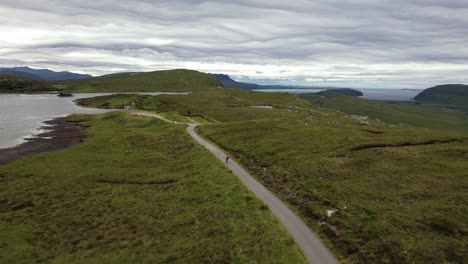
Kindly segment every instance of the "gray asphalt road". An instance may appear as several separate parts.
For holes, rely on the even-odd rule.
[[[207,149],[214,155],[224,163],[226,167],[232,171],[243,183],[246,187],[256,195],[263,203],[267,205],[272,212],[291,235],[307,259],[310,264],[334,264],[339,262],[333,255],[324,245],[320,240],[297,215],[290,210],[284,203],[253,177],[233,160],[229,160],[229,162],[225,164],[226,155],[223,151],[216,147],[199,136],[194,129],[199,124],[188,124],[187,131],[192,138]],[[158,118],[167,122],[178,123],[167,119],[155,113],[140,111],[131,112],[136,115],[140,115]]]
[[[252,192],[264,203],[268,206],[271,211],[278,219],[287,230],[296,242],[309,262],[313,264],[327,264],[338,263],[337,259],[332,254],[324,245],[320,240],[295,213],[294,213],[278,198],[248,173],[234,161],[230,159],[227,164],[225,163],[226,155],[225,153],[199,136],[193,129],[198,125],[194,124],[189,124],[187,130],[191,137],[195,139],[198,143],[202,145],[224,163],[226,167],[230,169],[245,185]]]

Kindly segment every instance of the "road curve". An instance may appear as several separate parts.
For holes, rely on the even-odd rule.
[[[216,147],[199,136],[194,130],[197,124],[188,124],[187,131],[192,138],[207,149],[214,155],[224,163],[226,167],[230,169],[243,183],[247,188],[251,191],[264,203],[268,206],[271,211],[288,231],[302,251],[310,264],[334,264],[339,262],[337,260],[333,255],[324,245],[320,240],[297,215],[293,212],[278,198],[240,166],[235,161],[231,160],[226,164],[225,162],[226,154],[218,148]]]
[[[183,123],[188,125],[187,130],[188,134],[196,141],[210,151],[214,155],[223,162],[227,168],[231,170],[243,183],[246,187],[258,197],[263,203],[267,205],[272,213],[276,216],[279,221],[286,229],[293,238],[305,256],[309,263],[314,264],[337,264],[339,263],[333,255],[324,245],[320,240],[298,216],[293,212],[278,198],[259,182],[233,160],[229,160],[227,164],[225,163],[226,155],[223,151],[216,147],[199,136],[194,130],[199,124]],[[155,113],[140,111],[131,111],[132,114],[157,118],[170,123],[178,123],[167,119],[162,116]]]

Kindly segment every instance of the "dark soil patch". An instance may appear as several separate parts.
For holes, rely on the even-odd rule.
[[[65,148],[79,143],[86,137],[82,130],[85,129],[74,122],[69,122],[64,118],[58,118],[45,122],[49,126],[46,128],[52,130],[39,135],[34,138],[27,139],[27,142],[11,148],[0,149],[0,165],[35,154]]]
[[[205,119],[206,117],[202,115],[198,114],[187,114],[182,116],[189,117],[199,117]]]
[[[140,182],[124,180],[98,180],[96,181],[100,183],[117,184],[125,184],[144,185],[151,185],[170,184],[175,183],[178,181],[174,179],[163,179],[161,180],[150,181],[144,182]]]
[[[29,207],[33,207],[34,205],[31,201],[27,201],[25,202],[21,202],[16,204],[10,207],[12,208],[9,208],[13,211],[15,211],[23,209]]]
[[[419,142],[405,142],[393,144],[378,143],[361,145],[356,147],[351,148],[351,151],[357,151],[367,149],[377,148],[396,147],[417,146],[425,145],[442,144],[456,142],[463,142],[463,139],[447,139],[443,140],[431,140]]]
[[[373,134],[385,134],[383,133],[385,132],[381,131],[366,129],[362,129],[363,131]]]

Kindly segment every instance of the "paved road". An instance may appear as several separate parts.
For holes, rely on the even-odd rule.
[[[320,240],[295,213],[294,213],[278,198],[268,190],[241,167],[234,160],[229,160],[227,164],[225,162],[226,157],[225,153],[202,138],[194,131],[196,124],[190,124],[187,128],[188,133],[199,143],[204,146],[213,154],[224,163],[226,167],[230,169],[261,201],[267,205],[272,212],[289,232],[296,242],[309,262],[313,264],[318,264],[339,263],[328,249],[323,244]]]
[[[154,117],[166,122],[173,123],[177,124],[179,122],[172,121],[158,114],[150,112],[141,111],[135,110],[131,110],[130,113],[134,115],[145,116],[150,117]]]
[[[231,170],[243,183],[247,188],[251,191],[264,203],[268,206],[271,211],[288,231],[302,251],[310,264],[338,264],[337,260],[327,248],[323,244],[320,240],[297,215],[293,212],[278,198],[240,166],[235,161],[231,160],[226,164],[225,162],[226,154],[218,148],[213,145],[202,138],[194,130],[198,124],[188,124],[187,131],[191,137],[195,139],[198,143],[202,145],[225,164],[225,166]],[[134,114],[155,117],[168,122],[173,122],[155,113],[143,112],[134,112]]]

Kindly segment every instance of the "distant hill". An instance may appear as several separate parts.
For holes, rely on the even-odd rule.
[[[52,71],[47,69],[32,69],[28,67],[14,67],[12,68],[0,68],[0,74],[6,74],[25,77],[38,80],[46,80],[50,81],[63,80],[79,79],[90,78],[93,76],[85,74],[79,74],[65,71],[59,72]]]
[[[446,105],[458,106],[459,107],[468,108],[468,85],[456,84],[449,84],[445,85],[439,85],[425,90],[418,94],[414,99],[417,102]]]
[[[60,84],[65,86],[67,91],[76,92],[189,92],[207,88],[222,87],[221,83],[208,74],[192,70],[180,69],[168,70],[148,72],[118,73],[85,79],[64,81],[56,82],[56,84]]]
[[[348,96],[357,97],[365,95],[361,92],[360,91],[348,88],[336,88],[334,89],[330,89],[322,91],[315,93],[316,95],[328,97],[329,96]]]
[[[223,84],[223,86],[228,87],[235,88],[239,88],[247,90],[251,90],[270,89],[284,89],[305,88],[302,86],[296,86],[274,85],[261,85],[252,83],[238,82],[232,79],[229,75],[223,74],[209,74],[212,76]]]
[[[300,94],[299,97],[306,100],[315,106],[323,108],[335,109],[350,115],[368,116],[390,124],[403,124],[427,128],[442,130],[448,130],[464,132],[468,132],[468,120],[465,112],[452,109],[448,110],[438,106],[429,104],[418,104],[413,102],[395,101],[391,102],[387,101],[377,101],[348,96],[340,96],[322,97],[315,94]]]
[[[221,74],[209,74],[212,76],[222,83],[224,87],[234,87],[248,90],[252,90],[259,89],[259,86],[261,85],[250,83],[248,83],[238,82],[232,79],[231,79],[229,75]]]
[[[8,75],[0,74],[0,93],[30,93],[48,91],[54,90],[52,86],[48,82],[40,80],[36,80],[25,77],[20,76]]]

